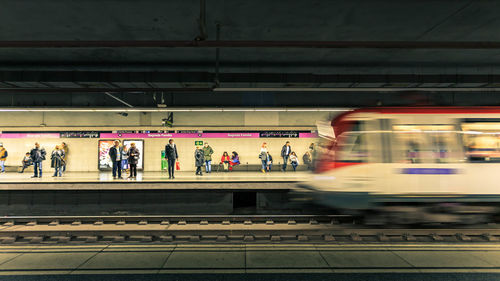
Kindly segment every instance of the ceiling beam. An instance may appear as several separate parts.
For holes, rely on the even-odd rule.
[[[178,41],[157,40],[125,41],[63,41],[57,40],[55,41],[0,41],[0,48],[319,48],[342,49],[500,49],[500,42],[492,41],[266,41],[244,40],[235,41],[233,40],[215,40],[198,41],[194,40]]]

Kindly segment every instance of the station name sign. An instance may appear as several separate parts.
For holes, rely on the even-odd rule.
[[[191,130],[193,131],[85,131],[39,132],[5,132],[0,133],[0,139],[3,138],[97,138],[108,139],[131,138],[141,139],[150,138],[317,138],[317,132],[305,131],[197,131]]]

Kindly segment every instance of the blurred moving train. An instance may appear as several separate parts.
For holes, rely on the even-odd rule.
[[[312,180],[302,185],[313,197],[317,203],[353,214],[358,214],[375,223],[411,223],[444,222],[474,223],[490,221],[500,213],[500,107],[387,107],[358,109],[341,114],[331,122],[333,132],[327,145],[316,165],[316,170]]]

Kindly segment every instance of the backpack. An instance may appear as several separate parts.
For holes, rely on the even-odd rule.
[[[8,157],[8,153],[6,149],[4,152],[4,157]]]

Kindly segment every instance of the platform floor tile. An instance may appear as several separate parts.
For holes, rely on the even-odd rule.
[[[396,254],[415,267],[432,268],[457,268],[487,267],[491,267],[491,264],[473,255],[474,251],[466,251],[462,252],[458,251],[392,251]]]
[[[283,250],[277,251],[272,249],[268,250],[257,250],[247,249],[246,255],[247,269],[258,268],[274,268],[278,269],[283,268],[295,269],[306,268],[328,268],[328,264],[322,257],[318,251],[312,251],[309,249],[305,249],[301,251],[295,250]]]
[[[59,252],[55,253],[39,253],[24,253],[0,265],[0,270],[8,269],[12,270],[35,269],[45,270],[49,269],[50,270],[54,269],[58,270],[67,269],[72,269],[76,268],[97,253],[93,252],[71,252],[63,253]]]
[[[393,253],[386,251],[363,251],[321,251],[321,254],[332,268],[410,268],[413,266]]]
[[[206,249],[201,250],[197,249],[176,249],[171,255],[166,262],[163,268],[178,269],[194,268],[199,269],[218,269],[222,270],[229,269],[245,269],[245,253],[244,249],[228,250],[215,250],[211,251]]]

